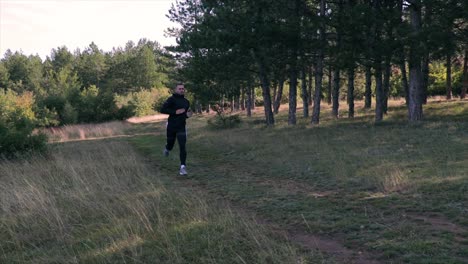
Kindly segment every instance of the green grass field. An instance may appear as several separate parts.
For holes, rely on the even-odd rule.
[[[28,161],[0,162],[0,227],[0,263],[468,263],[468,101],[434,102],[424,106],[425,121],[410,125],[406,121],[406,108],[399,102],[392,103],[383,123],[373,124],[373,112],[357,106],[355,118],[331,119],[328,106],[324,105],[319,126],[310,126],[310,119],[298,117],[298,126],[287,126],[287,110],[279,113],[274,127],[263,126],[263,114],[259,111],[250,119],[242,115],[243,122],[238,128],[226,130],[209,129],[206,121],[214,115],[195,116],[188,121],[188,178],[178,177],[178,153],[177,146],[168,158],[162,156],[165,139],[164,122],[134,124],[110,135],[127,134],[123,138],[54,144],[47,157],[36,157]]]

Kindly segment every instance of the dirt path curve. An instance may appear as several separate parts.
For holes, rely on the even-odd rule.
[[[306,249],[313,250],[317,250],[330,256],[338,263],[359,264],[373,264],[382,263],[376,259],[376,256],[373,256],[369,253],[363,250],[346,248],[340,240],[334,237],[328,237],[311,233],[306,231],[292,228],[284,228],[268,220],[262,218],[249,210],[244,208],[234,207],[237,212],[246,213],[254,215],[258,223],[268,227],[272,231],[283,236],[288,240]]]
[[[250,209],[226,199],[215,193],[209,192],[204,188],[203,183],[199,182],[196,178],[183,178],[177,177],[174,183],[178,184],[181,188],[187,188],[197,193],[211,201],[225,205],[225,207],[230,208],[235,212],[248,218],[253,219],[258,223],[266,227],[270,230],[299,246],[309,250],[317,250],[332,258],[334,262],[338,263],[357,264],[377,264],[382,262],[378,261],[376,256],[362,249],[352,248],[345,247],[341,239],[334,237],[327,237],[320,235],[311,233],[306,230],[302,230],[287,226],[282,226],[260,216],[254,211]],[[281,182],[280,186],[287,186],[291,192],[303,192],[304,185],[300,188],[295,185],[291,188],[291,183],[285,184]],[[147,157],[145,159],[157,169],[160,169],[154,160]],[[327,196],[328,194],[317,194],[320,196]]]
[[[202,183],[198,182],[196,178],[189,178],[175,177],[174,184],[184,189],[188,189],[192,192],[196,193],[205,198],[209,201],[213,201],[222,205],[226,208],[230,208],[234,212],[247,218],[254,219],[257,223],[266,227],[274,233],[285,238],[295,244],[308,250],[317,250],[326,255],[336,263],[357,264],[376,264],[381,263],[376,257],[362,249],[352,249],[345,247],[340,239],[333,237],[327,237],[311,233],[305,230],[300,230],[296,228],[282,226],[270,220],[258,215],[255,211],[244,206],[235,203],[205,189]],[[159,166],[153,160],[147,159],[157,170]]]

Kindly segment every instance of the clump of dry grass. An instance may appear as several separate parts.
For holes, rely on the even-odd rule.
[[[387,168],[384,166],[379,168],[376,172],[377,174],[374,179],[375,183],[374,183],[378,190],[385,193],[400,192],[407,190],[413,186],[408,176],[402,169],[397,167]]]
[[[62,142],[78,140],[94,139],[97,138],[108,137],[121,136],[126,134],[126,130],[132,125],[127,122],[123,121],[113,121],[105,123],[97,124],[85,124],[67,125],[60,127],[56,127],[46,128],[39,131],[47,135],[49,139],[49,142]]]
[[[250,220],[243,218],[227,209],[208,203],[201,197],[189,191],[169,189],[160,179],[159,171],[145,164],[125,141],[92,141],[53,145],[49,156],[15,161],[0,161],[0,263],[211,263],[293,263],[297,258],[295,251],[287,244],[281,244],[267,235],[264,229]]]

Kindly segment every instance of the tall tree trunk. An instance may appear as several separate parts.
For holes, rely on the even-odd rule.
[[[420,47],[420,50],[423,50],[422,63],[422,81],[420,95],[421,93],[421,100],[422,104],[426,104],[428,95],[429,77],[430,54],[430,50],[428,42],[426,38]],[[425,9],[424,20],[428,24],[432,22],[433,16],[433,9],[432,4],[428,1],[422,1],[425,2]],[[419,13],[420,11],[421,25],[422,30],[422,9],[423,7],[421,2],[419,2],[420,6]]]
[[[463,69],[463,82],[462,87],[461,94],[460,98],[463,99],[467,96],[466,95],[468,88],[468,46],[466,47],[465,48],[464,60]]]
[[[332,101],[332,66],[330,63],[328,71],[328,89],[327,104],[330,105],[331,105]]]
[[[202,112],[202,108],[199,100],[197,99],[195,99],[195,112],[199,114],[203,113]]]
[[[355,74],[355,70],[354,66],[351,66],[348,70],[348,91],[347,98],[349,110],[348,115],[349,118],[353,118],[354,116],[354,84]]]
[[[448,53],[446,57],[446,65],[447,69],[446,74],[446,99],[448,100],[452,99],[452,83],[451,64],[451,55]]]
[[[393,50],[389,51],[387,49],[385,56],[384,63],[384,82],[383,80],[384,87],[383,85],[384,91],[384,101],[383,108],[384,114],[387,114],[388,108],[388,103],[390,92],[390,87],[391,69],[391,65]],[[395,42],[395,38],[393,33],[393,29],[395,25],[395,21],[392,20],[390,23],[386,23],[386,31],[387,39],[386,41],[391,45]],[[389,7],[393,9],[394,5],[394,1],[389,1],[392,3],[386,3],[391,5]]]
[[[245,109],[245,88],[241,88],[241,100],[240,98],[241,102],[240,104],[241,108],[241,111],[244,111]]]
[[[412,0],[409,7],[410,11],[410,18],[412,31],[412,35],[414,39],[411,43],[410,47],[409,64],[410,75],[409,88],[409,106],[408,104],[409,120],[411,122],[419,121],[423,119],[422,99],[422,87],[421,81],[422,81],[421,58],[419,54],[420,44],[417,40],[419,36],[421,29],[421,0]]]
[[[383,113],[386,114],[387,114],[388,107],[388,103],[390,87],[391,67],[391,55],[387,55],[385,59],[384,66],[383,88]]]
[[[372,72],[371,67],[370,65],[366,65],[365,70],[365,80],[366,78],[365,87],[365,103],[364,108],[368,108],[367,109],[371,108],[372,100]]]
[[[315,90],[314,101],[312,117],[311,123],[314,124],[319,124],[320,113],[321,93],[322,82],[323,74],[323,51],[319,51],[320,54],[318,55],[316,71],[315,72]]]
[[[252,103],[252,84],[250,80],[248,80],[247,88],[246,92],[247,91],[246,105],[247,115],[249,117],[251,117],[251,113],[252,109],[251,105]]]
[[[256,104],[255,106],[256,98],[255,88],[252,84],[251,89],[251,109],[254,110],[255,110]]]
[[[402,57],[400,60],[400,66],[402,78],[402,84],[405,94],[405,101],[407,106],[408,106],[409,100],[409,88],[407,76],[406,66],[406,62],[403,54]]]
[[[407,76],[406,63],[406,57],[405,53],[404,44],[400,42],[398,48],[398,54],[399,65],[401,72],[402,80],[402,84],[405,95],[405,102],[408,107],[409,97],[409,89]],[[399,19],[399,23],[402,24],[403,22],[403,12],[404,0],[399,0],[398,3]]]
[[[324,50],[326,45],[325,24],[325,13],[326,1],[322,0],[320,2],[320,16],[321,20],[319,30],[319,34],[320,46],[317,52],[317,58],[315,90],[315,94],[313,110],[311,124],[319,124],[320,113],[321,93],[322,86],[323,70]]]
[[[309,105],[312,105],[313,95],[313,70],[312,66],[309,66],[308,69],[308,87],[309,101]]]
[[[266,125],[271,126],[269,125],[274,125],[274,117],[272,109],[271,99],[270,92],[270,82],[268,79],[266,67],[263,63],[263,62],[259,61],[259,75],[261,83],[262,88],[262,92],[264,104],[264,108]]]
[[[375,118],[375,122],[379,122],[383,120],[383,113],[384,115],[383,106],[384,102],[382,101],[384,100],[383,95],[383,87],[382,70],[381,61],[379,62],[378,63],[376,58],[375,67],[375,83],[376,99]]]
[[[273,108],[274,110],[276,96],[277,96],[278,85],[276,81],[274,81],[272,85],[273,89],[272,93],[273,92],[272,98],[273,102]]]
[[[290,64],[290,94],[288,124],[293,125],[297,124],[296,123],[297,94],[298,74],[299,70],[298,63],[298,56],[300,53],[300,46],[299,48],[301,30],[300,13],[300,0],[295,0],[294,3],[294,14],[291,18],[294,26],[294,45],[291,46],[292,50],[292,54]]]
[[[296,118],[297,98],[297,69],[295,64],[291,65],[290,74],[289,104],[288,120],[288,124],[291,125],[295,125],[296,123]]]
[[[339,102],[340,82],[340,69],[337,67],[335,67],[333,77],[333,92],[332,116],[336,118],[340,117],[339,116]]]
[[[301,74],[301,83],[302,91],[301,89],[302,94],[303,106],[303,117],[309,117],[309,107],[308,100],[309,96],[307,92],[306,75],[306,68],[304,67],[302,67]]]
[[[374,49],[373,51],[374,59],[375,81],[376,85],[375,90],[376,96],[375,123],[383,121],[383,112],[384,96],[382,76],[382,59],[380,50]],[[371,46],[380,47],[382,44],[380,33],[382,29],[381,28],[381,22],[377,19],[373,27],[372,33],[373,32],[372,37]],[[374,12],[377,16],[381,15],[381,0],[374,0],[373,5]]]
[[[338,58],[335,58],[334,64],[333,67],[333,73],[332,102],[332,117],[337,118],[335,119],[339,118],[339,113],[340,91],[340,85],[341,87],[340,81],[341,81],[340,77],[341,71],[340,73],[340,68],[341,66],[339,61],[338,63]],[[342,44],[342,30],[339,26],[336,33],[337,34],[336,49],[340,51]],[[339,0],[338,3],[338,12],[340,15],[343,11],[343,0]]]
[[[198,114],[202,114],[202,104],[200,103],[198,103],[197,108],[197,112]]]
[[[280,76],[279,78],[278,85],[278,89],[275,100],[274,105],[274,113],[277,114],[278,114],[281,103],[282,98],[283,94],[283,92],[284,84],[285,80],[283,76]]]
[[[422,59],[422,76],[421,93],[421,98],[422,104],[426,104],[427,102],[428,93],[429,77],[429,66],[430,62],[429,53],[428,51],[425,51],[425,53]]]

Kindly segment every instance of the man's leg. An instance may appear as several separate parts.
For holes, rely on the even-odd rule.
[[[176,131],[171,129],[167,128],[167,142],[166,147],[165,145],[166,150],[171,151],[173,148],[175,143],[176,137]]]
[[[177,140],[179,145],[180,153],[180,159],[181,165],[185,165],[186,163],[186,159],[187,155],[186,150],[186,140],[187,142],[186,131],[184,130],[177,132]]]

